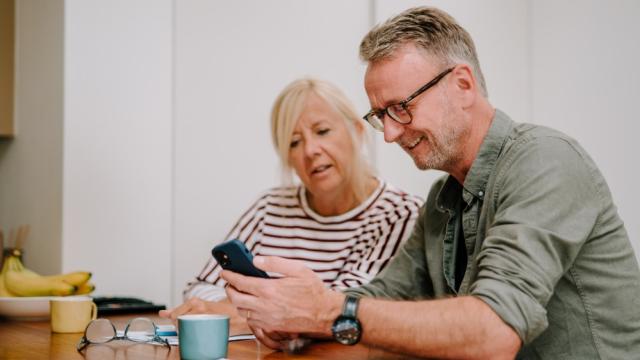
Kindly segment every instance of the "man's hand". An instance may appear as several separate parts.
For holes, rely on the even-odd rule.
[[[238,309],[238,313],[247,319],[248,325],[254,329],[254,333],[266,346],[280,348],[283,338],[295,338],[300,333],[326,337],[331,335],[331,326],[334,320],[339,316],[344,298],[343,294],[327,289],[320,278],[311,270],[305,267],[302,262],[269,256],[256,256],[254,260],[254,265],[263,270],[269,272],[282,274],[281,278],[265,279],[245,276],[229,271],[222,271],[221,277],[229,283],[226,289],[227,297]]]
[[[259,341],[263,344],[272,349],[281,350],[287,350],[287,343],[293,339],[297,338],[298,334],[292,334],[277,332],[273,332],[269,333],[260,328],[247,325]]]

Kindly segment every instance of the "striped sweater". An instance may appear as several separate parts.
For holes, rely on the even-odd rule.
[[[328,287],[338,289],[353,287],[367,283],[384,268],[412,232],[422,200],[406,193],[379,179],[379,185],[367,199],[357,207],[341,215],[324,217],[314,212],[307,202],[304,186],[273,188],[262,195],[241,217],[227,236],[226,240],[237,238],[244,242],[254,255],[270,255],[303,261],[309,268],[315,271]],[[199,275],[188,284],[183,294],[185,300],[194,297],[215,301],[225,298],[224,287],[225,281],[219,277],[220,267],[212,256]]]

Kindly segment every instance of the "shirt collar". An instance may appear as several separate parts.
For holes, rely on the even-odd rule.
[[[507,115],[497,108],[488,131],[481,145],[477,155],[470,169],[465,178],[463,196],[463,198],[468,205],[475,198],[484,199],[486,185],[490,176],[495,168],[497,160],[502,150],[504,144],[513,127],[514,123]],[[459,193],[459,185],[455,179],[450,174],[438,195],[437,204],[442,210],[449,209],[453,209],[455,203],[451,197],[455,193]]]

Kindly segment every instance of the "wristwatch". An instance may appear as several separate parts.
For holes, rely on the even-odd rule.
[[[335,340],[344,345],[355,345],[360,340],[362,331],[361,325],[356,316],[358,306],[359,298],[347,294],[345,300],[343,307],[342,313],[334,322],[332,328],[332,333]]]

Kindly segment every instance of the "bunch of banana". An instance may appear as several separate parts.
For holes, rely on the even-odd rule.
[[[63,274],[47,276],[42,276],[24,267],[20,259],[20,251],[14,248],[14,251],[5,257],[3,266],[0,272],[0,296],[6,297],[19,296],[62,296],[84,294],[88,294],[94,290],[95,286],[89,282],[92,273],[80,271]]]

